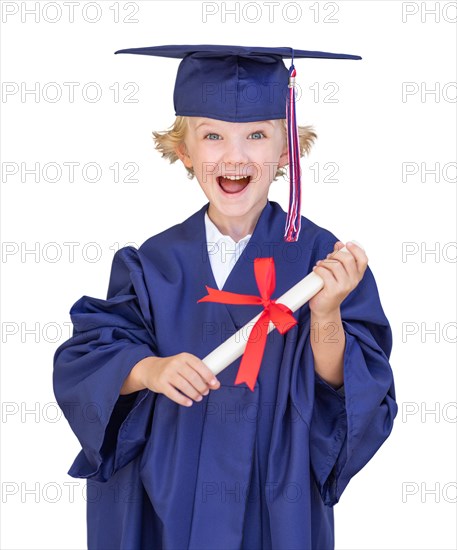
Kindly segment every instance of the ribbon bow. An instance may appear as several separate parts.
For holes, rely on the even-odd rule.
[[[205,285],[208,294],[196,302],[212,302],[229,304],[248,305],[254,304],[263,305],[264,308],[261,315],[250,332],[245,351],[242,358],[235,382],[236,385],[245,382],[253,392],[257,378],[264,351],[270,321],[272,321],[280,333],[284,334],[294,326],[297,322],[290,309],[286,305],[278,303],[270,298],[275,288],[276,283],[274,259],[270,257],[265,258],[255,258],[254,263],[254,269],[255,277],[260,296],[240,294],[211,288]]]

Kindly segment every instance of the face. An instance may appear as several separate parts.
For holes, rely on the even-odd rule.
[[[281,120],[241,123],[235,123],[206,118],[188,117],[189,127],[183,144],[176,152],[186,167],[193,168],[196,177],[210,204],[208,214],[213,221],[220,228],[238,224],[251,232],[262,210],[266,204],[269,188],[278,168],[284,166],[288,162],[287,146]]]

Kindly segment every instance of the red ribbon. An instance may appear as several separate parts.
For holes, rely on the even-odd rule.
[[[263,305],[264,310],[250,332],[248,340],[234,384],[245,382],[253,392],[257,378],[264,351],[270,321],[272,321],[280,333],[284,334],[294,326],[297,322],[290,309],[286,305],[278,303],[270,298],[275,288],[276,282],[274,260],[271,256],[267,258],[255,258],[254,263],[255,277],[260,296],[240,294],[211,288],[205,285],[208,295],[202,298],[197,302],[212,302],[230,304],[249,305],[254,304]]]

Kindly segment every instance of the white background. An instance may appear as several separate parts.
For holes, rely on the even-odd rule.
[[[319,136],[310,156],[303,159],[303,215],[334,233],[342,241],[358,239],[365,247],[393,333],[394,345],[391,358],[400,410],[391,436],[367,466],[352,480],[335,509],[337,549],[449,549],[457,547],[455,521],[456,380],[455,375],[455,246],[455,180],[456,123],[455,82],[456,48],[455,2],[300,2],[301,16],[292,3],[281,2],[271,23],[265,3],[239,4],[240,20],[228,14],[224,23],[221,3],[211,5],[217,13],[203,22],[201,2],[136,2],[138,23],[122,22],[134,10],[124,3],[98,1],[100,21],[89,23],[97,15],[94,7],[76,4],[73,23],[63,3],[60,21],[51,23],[58,12],[51,2],[37,2],[38,15],[24,15],[24,10],[34,8],[35,2],[3,2],[1,37],[2,117],[2,309],[1,442],[2,464],[2,549],[75,549],[86,548],[84,483],[65,474],[80,448],[64,417],[57,418],[51,382],[53,355],[58,345],[70,336],[69,308],[82,294],[105,298],[113,251],[129,242],[138,243],[191,215],[207,201],[195,180],[188,180],[183,166],[167,164],[153,148],[152,131],[167,129],[174,120],[172,95],[178,60],[114,54],[117,49],[167,44],[205,43],[280,46],[362,55],[363,61],[297,60],[297,80],[305,94],[297,104],[299,124],[312,124]],[[78,161],[73,184],[65,171],[57,183],[4,172],[22,161],[28,166]],[[139,183],[115,182],[110,167],[115,164],[137,163]],[[55,81],[64,95],[53,103],[54,92],[21,98],[20,92],[5,95],[5,89],[43,87]],[[420,171],[402,182],[402,162],[439,168],[438,181],[430,173],[422,183]],[[288,184],[282,179],[272,184],[270,198],[287,207]],[[99,182],[83,181],[81,166],[97,162],[103,173]],[[101,100],[91,103],[82,97],[82,87],[92,81],[102,88]],[[124,84],[138,83],[137,103],[122,102]],[[333,81],[339,85],[336,103],[324,102],[323,86]],[[322,182],[326,162],[339,164],[336,183]],[[410,82],[419,92],[402,99],[403,82]],[[71,102],[64,82],[80,83]],[[314,181],[310,166],[319,163],[322,181]],[[110,87],[119,82],[121,101],[116,102]],[[77,243],[73,262],[65,242]],[[317,99],[309,88],[317,82],[322,92]],[[437,89],[437,94],[420,95],[424,87]],[[97,243],[100,259],[90,261],[97,249],[87,243]],[[417,254],[403,256],[404,243]],[[113,6],[118,6],[120,21],[115,24]],[[20,253],[36,246],[37,255]],[[420,252],[435,247],[437,256]],[[424,9],[437,9],[435,14],[424,15]],[[436,336],[423,331],[437,327]],[[36,327],[36,335],[25,332]]]

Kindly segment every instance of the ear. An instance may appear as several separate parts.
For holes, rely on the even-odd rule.
[[[184,142],[185,141],[183,141],[176,146],[175,147],[175,151],[179,159],[182,161],[186,168],[192,168],[192,162],[187,150],[187,148]]]

